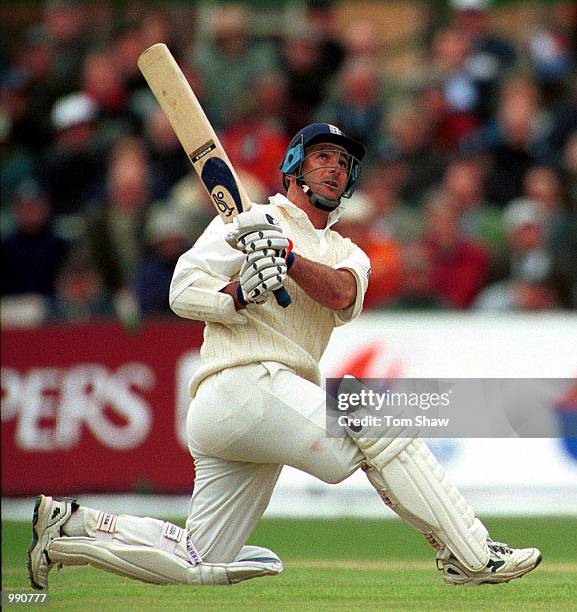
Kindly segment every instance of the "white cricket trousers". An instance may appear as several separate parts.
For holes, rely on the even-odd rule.
[[[202,382],[188,412],[187,423],[188,446],[195,461],[196,477],[186,525],[190,536],[202,558],[207,562],[232,562],[258,522],[267,506],[283,465],[295,467],[328,483],[338,483],[350,476],[363,462],[364,456],[350,438],[326,438],[325,391],[318,386],[296,375],[293,371],[278,363],[266,362],[227,369],[210,376]]]

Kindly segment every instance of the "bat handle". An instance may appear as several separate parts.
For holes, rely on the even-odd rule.
[[[291,298],[286,288],[282,287],[273,292],[276,300],[278,304],[284,308],[288,307],[291,303]]]

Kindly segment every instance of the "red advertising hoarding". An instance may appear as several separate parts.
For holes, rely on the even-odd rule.
[[[146,322],[138,331],[130,332],[116,324],[108,322],[51,326],[27,330],[2,330],[2,496],[30,495],[45,491],[54,494],[71,494],[81,492],[126,492],[189,493],[193,482],[193,463],[186,446],[184,421],[189,401],[186,386],[197,363],[203,328],[203,324],[167,320]]]

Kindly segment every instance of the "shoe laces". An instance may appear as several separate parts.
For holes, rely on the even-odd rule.
[[[491,551],[498,554],[509,555],[513,554],[514,551],[505,543],[488,540],[488,546]]]

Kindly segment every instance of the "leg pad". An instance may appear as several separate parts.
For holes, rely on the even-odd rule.
[[[216,584],[231,584],[252,578],[267,575],[276,575],[282,571],[283,565],[275,554],[273,559],[269,555],[261,560],[245,559],[226,564],[200,563],[193,566],[175,555],[157,548],[104,541],[86,537],[61,537],[53,540],[49,550],[49,555],[52,562],[64,565],[88,565],[123,576],[154,584],[195,584],[199,585]]]
[[[366,474],[385,502],[404,519],[425,535],[431,544],[438,549],[446,547],[471,570],[484,568],[489,559],[487,544],[488,532],[482,523],[476,518],[472,509],[454,485],[448,481],[443,469],[425,443],[420,438],[396,440],[380,449],[373,439],[353,438],[367,458]],[[396,455],[393,451],[395,446],[399,451]],[[378,450],[376,456],[370,451]]]

